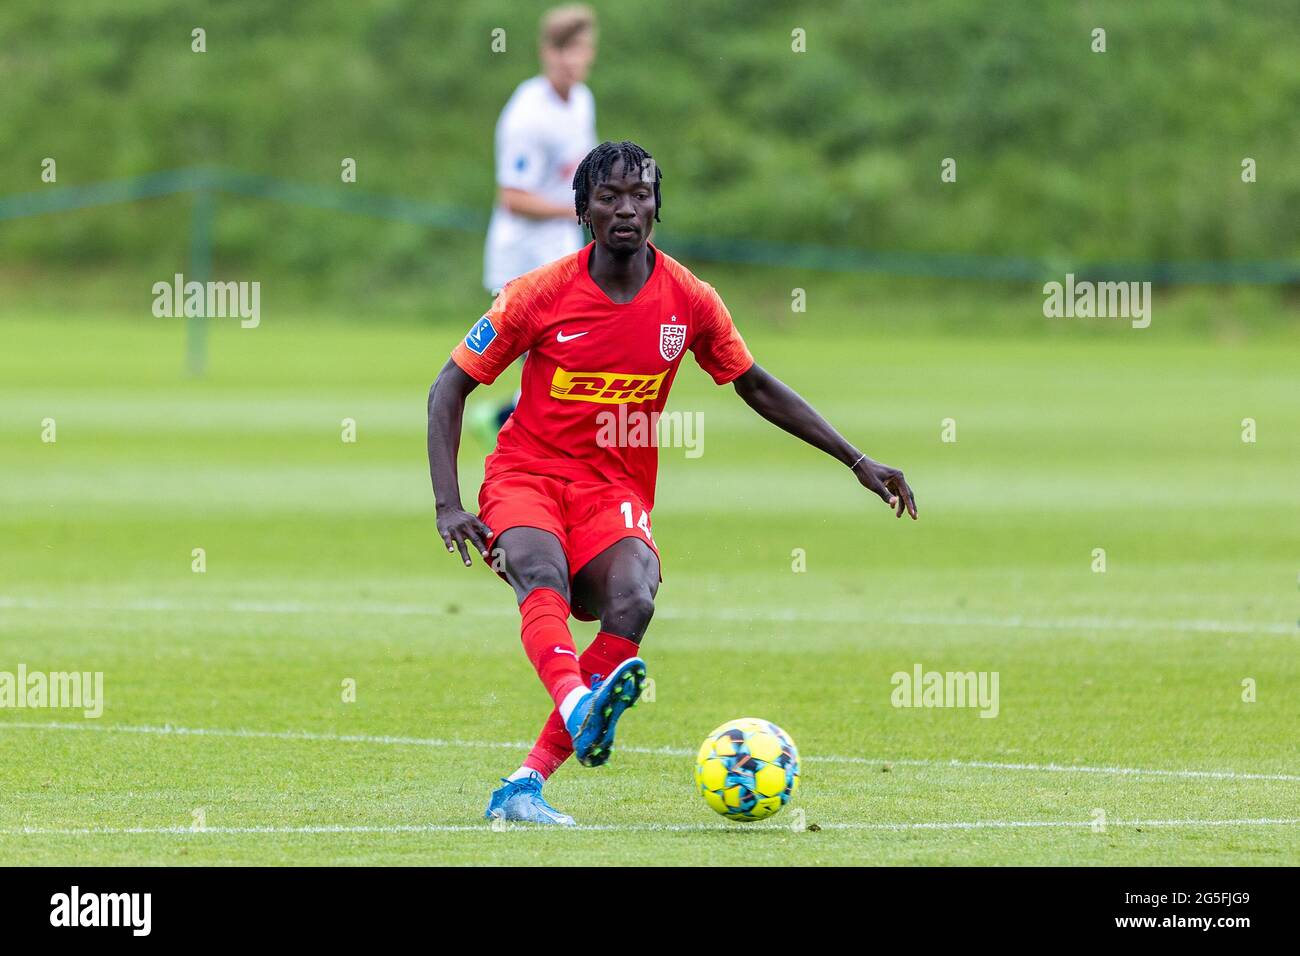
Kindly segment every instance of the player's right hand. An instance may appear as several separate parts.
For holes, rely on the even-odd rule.
[[[491,529],[476,516],[467,512],[460,508],[441,509],[437,510],[437,525],[438,531],[449,553],[454,553],[458,550],[465,566],[469,567],[471,563],[467,545],[477,550],[486,563],[489,557],[488,542],[492,534]]]

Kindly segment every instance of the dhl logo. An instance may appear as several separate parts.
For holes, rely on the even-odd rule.
[[[657,397],[669,370],[653,375],[639,375],[615,372],[573,372],[557,367],[550,388],[551,396],[558,399],[614,404],[637,403],[653,400]]]

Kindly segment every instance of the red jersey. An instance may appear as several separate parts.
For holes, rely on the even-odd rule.
[[[487,457],[485,481],[509,471],[576,481],[602,480],[626,486],[652,508],[657,470],[657,446],[651,441],[610,441],[610,437],[638,435],[632,411],[646,414],[640,435],[654,434],[682,357],[688,349],[718,385],[729,383],[753,366],[752,357],[717,292],[676,261],[654,248],[654,267],[645,285],[629,303],[616,303],[591,279],[587,264],[594,244],[517,278],[504,287],[491,308],[450,353],[457,365],[477,381],[488,385],[520,355],[527,351],[518,406],[499,432],[496,450]]]

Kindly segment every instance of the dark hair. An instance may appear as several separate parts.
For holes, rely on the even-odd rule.
[[[607,141],[594,148],[582,161],[576,170],[572,185],[575,192],[575,207],[578,220],[583,221],[587,213],[591,189],[609,180],[612,168],[616,161],[622,159],[625,176],[628,170],[640,169],[643,181],[652,182],[655,202],[655,220],[660,221],[661,195],[660,191],[661,171],[651,155],[638,145],[630,141],[615,143]]]

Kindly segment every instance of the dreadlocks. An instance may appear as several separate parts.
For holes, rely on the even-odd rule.
[[[575,192],[575,209],[580,222],[584,221],[588,207],[590,190],[609,180],[612,168],[617,161],[622,159],[624,172],[640,169],[642,181],[652,182],[655,202],[655,220],[660,221],[659,212],[661,204],[660,185],[661,173],[654,159],[642,147],[630,141],[615,143],[607,141],[594,148],[582,161],[576,170],[572,185]]]

